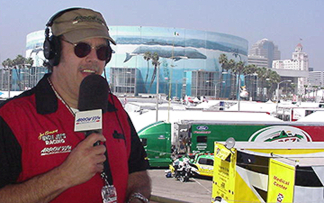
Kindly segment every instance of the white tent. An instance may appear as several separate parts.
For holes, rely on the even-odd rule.
[[[8,91],[0,91],[0,98],[7,99],[9,96],[9,95]],[[10,98],[11,97],[17,96],[18,95],[22,93],[24,91],[10,91]]]
[[[324,122],[324,111],[317,111],[305,117],[301,118],[295,122]]]

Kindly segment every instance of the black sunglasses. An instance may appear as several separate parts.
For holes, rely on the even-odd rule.
[[[75,43],[77,44],[68,41],[64,39],[61,39],[64,41],[73,45],[74,45],[74,52],[77,57],[82,58],[88,55],[91,51],[91,49],[95,49],[96,51],[97,57],[99,60],[106,61],[110,58],[112,51],[109,45],[103,45],[96,47],[94,47],[87,43],[83,42]]]

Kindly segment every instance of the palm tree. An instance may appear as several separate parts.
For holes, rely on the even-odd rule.
[[[155,51],[152,56],[152,65],[154,66],[154,70],[151,80],[150,85],[150,89],[155,79],[157,71],[157,69],[160,64],[159,60],[159,56]],[[159,77],[159,76],[160,75],[156,76]]]
[[[219,63],[220,63],[222,68],[222,72],[224,72],[224,69],[227,73],[230,69],[231,70],[235,67],[235,63],[236,64],[234,60],[232,59],[228,61],[228,59],[226,55],[225,54],[221,54],[219,58]]]
[[[28,68],[31,68],[33,66],[34,62],[34,60],[30,57],[26,59],[25,64],[25,66],[26,64]]]
[[[247,89],[248,92],[250,92],[250,97],[254,98],[255,100],[256,95],[254,94],[255,90],[253,92],[253,87],[256,86],[252,84],[255,84],[255,75],[257,70],[257,66],[254,64],[250,64],[244,67],[242,72],[244,76],[244,80],[246,77],[247,76],[249,76],[247,80],[245,80]]]
[[[276,90],[276,84],[280,82],[280,76],[277,72],[272,70],[268,68],[262,67],[263,68],[258,68],[256,74],[257,72],[258,77],[261,81],[261,85],[262,91],[265,87],[267,90],[266,94],[267,98],[271,98],[271,94]],[[262,98],[260,99],[264,100],[264,95],[262,92]]]
[[[21,55],[18,55],[13,61],[13,66],[16,72],[17,76],[19,89],[21,90],[23,89],[21,81],[21,69],[25,67],[26,67],[26,63],[27,59]]]
[[[246,66],[245,66],[242,72],[244,75],[250,75],[256,73],[257,67],[255,64],[250,64]]]
[[[222,69],[222,73],[226,71],[227,72],[232,72],[234,69],[236,65],[235,61],[232,59],[230,59],[229,62],[227,56],[225,54],[221,54],[219,58],[219,62],[221,65]],[[232,92],[232,86],[234,85],[230,85],[231,89],[230,90],[230,95],[233,95],[231,94]],[[221,80],[219,81],[223,81],[224,80],[223,77],[223,73],[221,76]],[[231,76],[230,75],[231,79],[231,84],[235,83],[233,82],[232,81],[233,77]],[[223,91],[220,89],[221,92],[225,92]]]
[[[230,73],[230,82],[231,80],[230,89],[230,97],[234,99],[235,99],[235,92],[236,92],[235,90],[237,85],[234,85],[235,81],[236,77],[237,78],[234,72],[236,71],[236,67],[237,63],[232,59],[230,59],[227,65],[225,70]]]
[[[8,68],[12,67],[13,62],[12,61],[11,59],[7,58],[6,60],[2,62],[2,66],[6,68]]]
[[[3,67],[7,70],[8,70],[8,90],[10,93],[10,87],[11,83],[10,85],[11,77],[12,69],[13,65],[13,61],[9,58],[6,59],[6,60],[2,62]],[[3,78],[4,75],[2,73],[2,81],[4,81]]]
[[[295,94],[295,90],[297,86],[295,83],[291,83],[290,86],[290,92],[293,94]]]
[[[221,74],[220,81],[221,81],[225,80],[223,79],[223,75],[222,72],[223,74],[225,64],[227,64],[228,60],[226,55],[225,54],[221,54],[219,57],[219,63],[221,66]],[[222,85],[220,85],[220,93],[224,92],[222,90]],[[220,96],[221,98],[221,95]]]
[[[26,58],[21,55],[19,55],[13,60],[14,66],[18,66],[18,68],[23,68],[21,67],[25,64]]]
[[[21,79],[20,77],[21,69],[26,67],[31,68],[34,62],[32,58],[29,58],[27,59],[21,55],[19,55],[14,59],[13,60],[9,59],[9,58],[2,62],[3,67],[11,71],[13,69],[15,69],[16,75],[17,75],[19,88],[22,89],[21,85]]]
[[[144,85],[146,85],[148,77],[149,71],[149,60],[151,60],[152,56],[151,52],[147,51],[148,52],[145,52],[143,57],[145,58],[143,59],[147,61],[147,71]]]
[[[227,56],[225,54],[221,54],[219,57],[219,63],[221,64],[222,70],[223,72],[223,69],[226,67],[224,67],[228,62]]]
[[[233,53],[233,55],[235,58],[239,57],[240,59],[240,61],[242,61],[241,56],[239,54],[239,50],[237,49],[235,49]]]
[[[267,68],[263,67],[262,68],[258,68],[256,74],[257,72],[257,75],[259,79],[260,82],[261,80],[261,91],[262,89],[261,94],[261,100],[263,100],[263,94],[264,96],[263,92],[264,86],[264,82],[265,82],[267,77],[269,77],[265,74],[267,73]]]
[[[240,62],[236,63],[232,70],[233,74],[234,73],[236,80],[236,85],[234,86],[233,87],[234,90],[233,93],[234,98],[235,96],[239,90],[240,88],[240,76],[243,71],[243,70],[245,66],[245,62],[243,61],[238,61]],[[239,96],[239,95],[240,94],[236,95]]]
[[[274,93],[276,89],[276,85],[280,82],[280,76],[277,72],[270,69],[268,69],[268,73],[267,74],[269,79],[268,81],[267,96],[270,100],[272,93],[273,95],[273,91]]]
[[[233,51],[233,55],[235,58],[239,57],[239,62],[233,67],[234,71],[233,70],[236,80],[236,85],[232,88],[236,90],[234,92],[233,90],[234,96],[235,98],[235,93],[236,95],[240,88],[240,78],[239,80],[242,71],[244,67],[244,62],[242,62],[242,59],[239,53],[239,51],[240,50],[236,49]],[[238,98],[239,96],[239,92],[237,96]]]

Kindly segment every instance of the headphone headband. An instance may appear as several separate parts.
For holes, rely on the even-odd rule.
[[[53,24],[55,19],[56,19],[65,13],[73,10],[83,9],[80,7],[74,7],[76,8],[71,8],[65,9],[61,11],[58,12],[50,18],[46,25],[47,27],[51,27]]]
[[[50,65],[50,69],[54,66],[58,65],[60,60],[61,51],[61,47],[60,36],[55,36],[52,32],[50,37],[50,26],[51,28],[55,20],[56,19],[65,13],[73,10],[82,9],[78,7],[74,7],[76,8],[69,8],[58,12],[52,16],[46,24],[45,35],[45,40],[43,45],[43,49],[44,57],[49,61],[45,63]]]
[[[51,37],[50,34],[50,29],[54,23],[54,21],[65,13],[71,11],[80,9],[84,9],[80,7],[75,7],[73,8],[69,8],[58,12],[52,16],[46,24],[45,35],[45,40],[43,46],[43,52],[45,57],[48,61],[48,64],[52,67],[58,65],[60,60],[61,50],[61,45],[60,36],[54,36],[52,30],[51,31]],[[106,64],[110,61],[111,57],[111,52],[110,55],[107,60]],[[108,45],[110,48],[109,41],[107,39]]]

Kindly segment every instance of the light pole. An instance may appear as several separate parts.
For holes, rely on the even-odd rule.
[[[8,68],[8,98],[10,98],[11,83],[12,75],[12,68]]]
[[[215,86],[215,99],[217,99],[217,85],[221,83],[225,83],[225,81],[220,81],[216,83],[212,81],[208,81],[208,80],[205,82],[209,83],[209,82],[214,84]]]
[[[240,111],[240,99],[241,101],[240,96],[241,98],[240,93],[240,88],[241,78],[239,74],[238,76],[238,85],[237,90],[238,88],[237,92],[238,90],[237,94],[238,98],[238,111]]]
[[[159,65],[157,65],[157,74],[156,72],[157,76],[156,75],[157,79],[156,92],[156,123],[158,120],[158,112],[159,108],[158,110],[159,98]]]
[[[254,74],[248,74],[244,77],[244,81],[246,81],[246,76],[248,76],[248,81],[250,82],[246,84],[249,84],[248,93],[249,91],[249,97],[250,101],[253,101],[253,98],[256,99],[256,94],[255,94],[257,89],[256,87],[256,83],[257,73],[252,73]]]
[[[240,74],[236,75],[231,73],[226,72],[222,72],[222,74],[230,74],[234,76],[238,77],[236,86],[237,86],[237,90],[236,94],[238,102],[238,111],[240,111],[240,87],[241,79]]]
[[[242,59],[239,53],[239,51],[240,50],[236,49],[233,54],[235,57],[235,59],[238,55],[239,59],[239,63],[238,64],[242,65],[239,71],[238,78],[237,82],[238,82],[237,87],[237,91],[238,107],[238,111],[240,111],[240,85],[241,79],[240,75],[243,68],[244,68],[244,63],[246,62],[242,62]]]
[[[287,82],[291,82],[291,80],[284,80],[278,83],[277,84],[277,98],[276,111],[276,115],[277,113],[278,106],[279,100],[279,85],[282,83]]]

